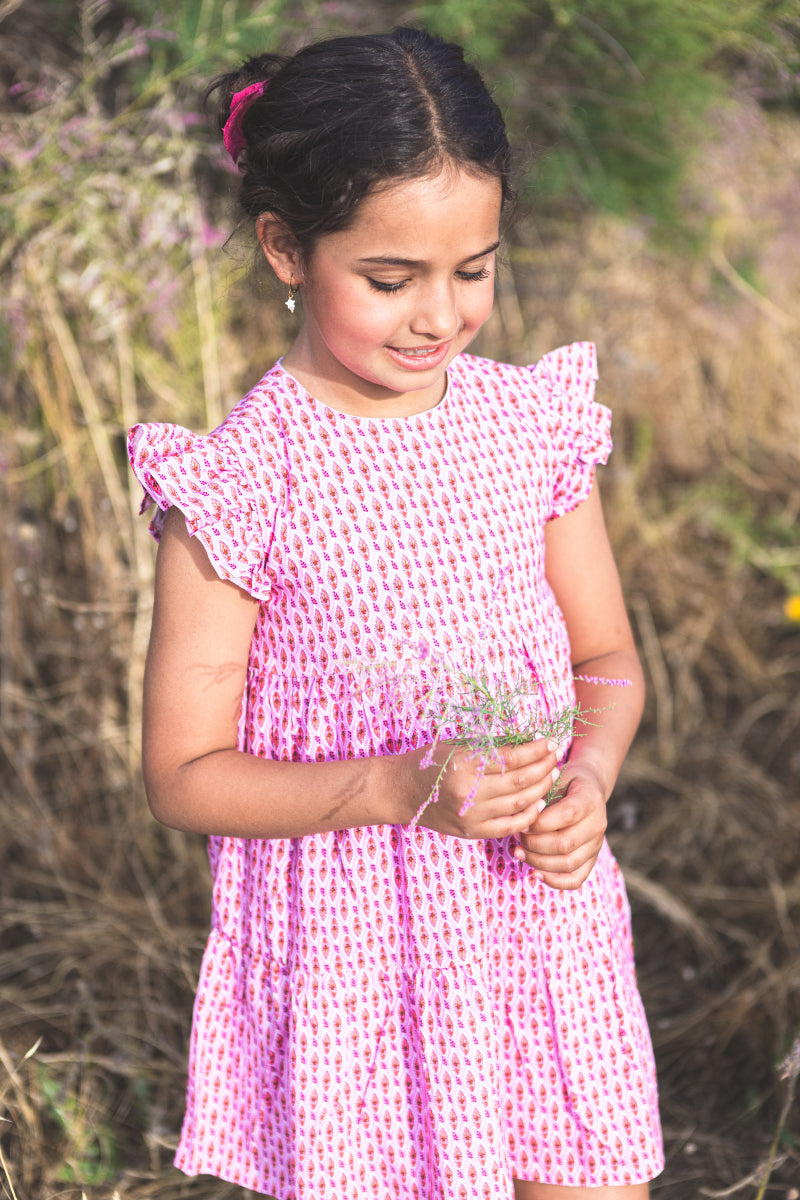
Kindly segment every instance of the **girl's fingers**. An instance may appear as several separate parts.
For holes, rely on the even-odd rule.
[[[496,758],[479,765],[478,756],[462,748],[457,750],[447,768],[448,779],[439,802],[446,802],[451,814],[448,823],[460,831],[455,835],[470,838],[501,838],[516,835],[530,828],[545,807],[545,798],[559,775],[555,744],[544,739],[518,746],[502,747],[497,751],[505,756],[501,764]],[[470,803],[466,811],[464,806],[469,798]]]
[[[586,862],[595,858],[602,845],[605,829],[597,820],[587,817],[576,824],[553,834],[533,832],[521,834],[520,841],[526,861],[538,871],[563,875],[579,871]]]
[[[487,759],[484,769],[484,774],[512,779],[515,774],[522,772],[534,765],[552,757],[555,764],[558,747],[555,742],[543,738],[535,741],[519,745],[499,746],[492,757]],[[474,762],[474,756],[470,756],[470,761]]]
[[[546,885],[556,890],[576,890],[586,881],[594,867],[594,859],[578,871],[570,874],[546,873],[535,870],[535,876]]]
[[[513,852],[516,859],[524,862],[535,871],[536,875],[550,886],[561,888],[574,888],[579,886],[590,874],[603,843],[603,836],[590,831],[573,831],[573,836],[558,843],[553,853],[542,852],[538,847],[538,840],[523,832],[520,836],[520,846]]]
[[[531,767],[521,768],[510,775],[481,775],[475,784],[474,770],[459,773],[459,768],[447,783],[449,802],[461,816],[469,799],[469,809],[475,809],[473,820],[480,825],[489,821],[514,822],[514,829],[524,829],[533,822],[541,810],[539,803],[549,792],[558,774],[553,753],[548,752],[546,757]],[[473,836],[505,836],[505,832],[498,834],[476,834]],[[524,819],[527,815],[527,826]]]
[[[581,845],[588,844],[603,838],[606,830],[607,816],[604,804],[593,806],[576,805],[566,800],[561,800],[546,809],[526,837],[526,849],[544,856],[565,857]]]
[[[546,793],[559,777],[556,752],[548,751],[543,756],[538,757],[532,762],[506,769],[502,772],[485,772],[487,788],[492,798],[503,800],[525,796],[533,788],[543,788]]]
[[[589,862],[594,860],[599,852],[601,844],[593,841],[577,849],[569,855],[561,856],[551,856],[525,852],[525,861],[540,873],[558,876],[564,876],[576,874]]]
[[[564,888],[577,888],[589,875],[602,845],[606,827],[606,808],[599,793],[594,797],[577,795],[580,789],[576,786],[566,797],[550,807],[539,817],[529,831],[521,833],[519,858],[528,863],[549,886]]]
[[[536,819],[545,806],[544,798],[532,799],[527,806],[519,812],[512,814],[504,813],[491,817],[487,816],[482,820],[480,836],[486,838],[497,839],[521,835]]]
[[[526,786],[522,789],[482,798],[483,811],[487,819],[513,820],[519,826],[519,818],[528,815],[530,826],[546,808],[546,798],[553,785],[553,772],[545,771],[543,775]],[[518,827],[527,828],[524,824]]]

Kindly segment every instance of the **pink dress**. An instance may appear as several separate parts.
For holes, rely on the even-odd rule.
[[[628,907],[620,871],[606,845],[582,889],[559,892],[532,881],[529,868],[512,858],[513,842],[453,839],[418,827],[381,825],[284,840],[210,839],[214,914],[194,1009],[187,1107],[176,1163],[187,1174],[208,1173],[284,1200],[512,1200],[514,1178],[577,1186],[636,1183],[654,1177],[663,1165],[652,1050],[635,978]],[[240,746],[262,757],[300,761],[401,753],[431,740],[419,647],[498,677],[539,680],[541,708],[555,712],[575,697],[565,625],[543,573],[543,525],[582,502],[610,448],[608,411],[594,402],[594,349],[579,343],[550,354],[528,369],[462,355],[450,366],[448,394],[435,409],[407,418],[366,419],[333,411],[312,397],[277,363],[212,434],[202,436],[173,425],[139,425],[130,432],[130,455],[135,472],[161,511],[177,504],[217,571],[260,600],[240,723]],[[397,663],[420,668],[420,688],[396,689]]]

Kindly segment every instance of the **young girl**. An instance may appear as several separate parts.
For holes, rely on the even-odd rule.
[[[302,307],[294,343],[215,431],[203,437],[173,425],[139,425],[130,433],[131,462],[157,512],[158,559],[154,618],[145,685],[144,772],[151,810],[169,826],[210,834],[214,917],[195,1005],[187,1111],[176,1162],[187,1174],[210,1173],[283,1200],[543,1200],[583,1195],[641,1200],[662,1163],[652,1052],[634,976],[628,910],[620,873],[604,841],[605,807],[641,713],[642,681],[593,478],[610,449],[608,411],[594,402],[594,349],[576,343],[521,369],[463,353],[490,312],[501,215],[512,196],[508,146],[500,113],[459,48],[414,30],[398,29],[389,35],[340,38],[307,47],[292,57],[263,56],[219,82],[224,140],[241,173],[241,200],[270,268]],[[443,661],[500,683],[524,679],[545,718],[578,701],[600,711],[569,746],[541,738],[480,761],[468,748],[439,743],[426,696]],[[544,802],[565,757],[561,800]]]

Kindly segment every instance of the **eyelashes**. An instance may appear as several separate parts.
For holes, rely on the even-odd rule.
[[[395,283],[390,283],[379,281],[367,276],[367,282],[372,290],[384,294],[395,294],[406,286],[409,281],[405,280]],[[490,274],[488,267],[484,267],[476,271],[468,271],[464,270],[456,272],[457,278],[469,282],[475,282],[487,279]]]
[[[484,267],[474,272],[463,271],[457,272],[458,277],[464,280],[471,281],[479,281],[488,278],[490,273],[488,267]]]
[[[398,292],[405,286],[405,282],[392,283],[388,283],[375,280],[367,276],[367,282],[372,290],[384,294],[392,294]]]

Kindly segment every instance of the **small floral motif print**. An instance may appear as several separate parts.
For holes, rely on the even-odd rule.
[[[512,840],[446,838],[422,826],[382,824],[290,839],[210,839],[214,913],[195,1003],[186,1114],[175,1163],[189,1174],[213,1174],[282,1200],[364,1199],[513,1200],[513,1178],[577,1186],[623,1185],[653,1177],[663,1166],[652,1052],[635,980],[628,909],[621,873],[605,844],[591,877],[577,892],[553,893],[514,860]],[[157,512],[155,534],[169,505],[180,506],[215,570],[260,601],[239,725],[239,748],[260,757],[305,763],[403,753],[459,734],[436,702],[435,676],[443,655],[450,670],[535,690],[518,696],[521,719],[548,719],[575,702],[568,637],[543,571],[545,524],[583,502],[610,447],[608,412],[594,402],[594,353],[578,343],[523,369],[462,355],[449,367],[449,393],[435,409],[404,419],[369,421],[330,410],[276,365],[211,435],[196,434],[174,425],[139,425],[130,436],[131,461]]]

